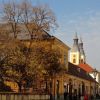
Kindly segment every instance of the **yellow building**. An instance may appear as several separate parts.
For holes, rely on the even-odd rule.
[[[64,96],[65,91],[67,94],[72,96],[72,94],[73,96],[76,92],[77,96],[82,96],[86,94],[89,96],[94,94],[94,88],[95,82],[93,78],[78,66],[71,63],[68,63],[68,71],[62,75],[56,76],[56,80],[55,78],[54,83],[51,84],[53,84],[52,87],[52,93],[55,97],[56,99],[61,98],[59,99],[63,100]]]
[[[82,53],[77,54],[79,53],[77,53],[75,54],[76,58],[75,61],[76,59],[76,65],[71,63],[68,62],[68,52],[70,49],[68,46],[61,41],[55,37],[52,37],[52,42],[50,41],[48,41],[52,43],[51,44],[52,49],[54,49],[59,50],[62,56],[61,63],[63,63],[65,65],[66,69],[65,73],[62,74],[57,76],[56,77],[53,81],[52,83],[51,90],[52,95],[56,98],[59,98],[59,96],[62,100],[64,97],[65,90],[68,94],[72,94],[71,95],[75,93],[76,91],[76,94],[80,96],[81,95],[89,94],[87,95],[90,95],[88,96],[93,95],[94,91],[94,87],[95,83],[94,79],[85,71],[78,66],[77,65],[77,64],[81,62],[85,62],[85,59],[86,61],[84,50],[80,52]],[[84,49],[82,48],[81,47],[83,45],[81,40],[80,47],[80,49]],[[74,42],[78,42],[77,41],[76,39],[78,38],[75,38]],[[73,56],[75,52],[73,54],[73,51],[71,56]],[[72,62],[74,60],[73,58]],[[76,49],[78,50],[77,47]],[[80,58],[77,58],[78,57]]]
[[[59,98],[59,97],[63,99],[64,98],[64,94],[66,90],[68,94],[74,94],[76,92],[77,95],[85,95],[85,93],[89,95],[93,95],[94,91],[94,86],[95,82],[91,76],[85,71],[78,66],[74,64],[68,62],[68,52],[70,49],[68,46],[61,41],[55,37],[51,37],[49,40],[45,40],[46,46],[50,46],[51,49],[54,49],[59,50],[62,56],[62,59],[60,59],[61,63],[63,63],[63,66],[64,64],[66,68],[65,73],[61,74],[56,76],[54,80],[52,82],[51,86],[49,87],[50,89],[50,91],[53,96],[53,97],[58,98]],[[75,61],[77,61],[78,64],[80,61],[84,61],[85,63],[85,56],[84,54],[84,59],[78,55],[80,57]],[[41,42],[43,44],[44,44],[44,40],[42,41],[38,41]],[[77,56],[77,52],[75,55]],[[80,60],[78,60],[79,58],[80,58]],[[73,54],[72,55],[73,57]]]
[[[79,95],[89,94],[87,95],[92,95],[94,91],[94,87],[93,87],[95,83],[95,82],[91,76],[78,66],[76,65],[81,61],[84,61],[85,63],[85,55],[83,58],[82,56],[80,57],[80,54],[78,53],[72,52],[70,56],[73,57],[75,57],[70,60],[72,63],[69,63],[68,60],[68,53],[70,49],[69,46],[68,46],[65,44],[60,40],[55,37],[51,36],[50,35],[46,33],[46,39],[34,40],[36,39],[30,41],[32,42],[31,46],[38,45],[39,47],[39,45],[43,46],[42,45],[46,47],[47,48],[48,48],[60,51],[62,58],[61,56],[60,62],[64,65],[65,69],[65,73],[54,76],[56,77],[52,80],[47,80],[47,82],[43,82],[43,85],[42,83],[40,87],[38,84],[39,88],[47,88],[47,86],[46,86],[47,84],[49,89],[48,93],[53,95],[52,96],[53,98],[55,97],[56,99],[61,98],[59,99],[63,100],[64,96],[64,92],[65,93],[72,95],[75,94],[81,96]],[[28,47],[30,44],[29,40],[22,40],[21,42],[25,43],[25,45],[26,43]],[[79,49],[75,48],[73,49],[77,50]],[[75,44],[77,41],[78,40],[75,40]],[[80,61],[79,59],[79,58],[81,58]],[[73,62],[75,64],[72,64]],[[32,90],[31,92],[33,92]]]

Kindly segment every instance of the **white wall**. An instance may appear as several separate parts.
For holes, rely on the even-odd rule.
[[[96,80],[99,84],[100,80],[100,76],[98,72],[96,76]],[[90,73],[90,74],[94,79],[94,77],[93,73]]]

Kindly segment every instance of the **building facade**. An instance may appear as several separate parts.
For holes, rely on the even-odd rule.
[[[39,45],[44,46],[45,46],[45,48],[53,49],[59,51],[61,54],[61,59],[59,59],[60,63],[65,67],[65,72],[58,75],[58,74],[50,80],[48,76],[42,78],[37,82],[37,86],[39,89],[38,94],[42,89],[46,90],[46,93],[50,94],[51,98],[55,98],[56,100],[60,99],[63,100],[65,98],[69,98],[69,100],[71,100],[71,98],[77,96],[77,98],[79,98],[87,94],[89,97],[93,95],[94,91],[94,87],[93,87],[95,83],[94,79],[85,71],[81,68],[78,66],[81,62],[82,63],[84,64],[86,61],[86,57],[84,52],[82,39],[81,39],[79,44],[78,41],[77,33],[74,38],[74,43],[70,53],[70,63],[68,60],[68,53],[70,49],[70,47],[65,44],[60,40],[57,38],[46,33],[46,39],[38,40],[32,40],[32,42],[31,46]],[[29,40],[22,40],[21,42],[25,43],[28,47],[30,44]],[[34,91],[35,90],[31,90],[30,93],[33,93]],[[48,36],[48,40],[47,38]]]
[[[86,56],[84,51],[82,38],[81,37],[79,42],[78,39],[77,33],[76,33],[73,40],[74,40],[73,46],[70,53],[70,62],[73,63],[73,64],[78,66],[82,69],[94,79],[97,83],[97,88],[96,89],[98,94],[99,88],[99,86],[98,86],[100,83],[99,82],[100,78],[99,75],[99,71],[96,72],[96,74],[95,78],[93,72],[94,74],[93,70],[94,72],[94,68],[92,67],[88,64],[87,64],[86,60]],[[95,84],[94,87],[95,89]]]

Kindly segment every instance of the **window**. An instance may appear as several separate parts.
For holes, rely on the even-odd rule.
[[[73,63],[76,63],[76,59],[73,59]]]
[[[74,53],[73,57],[75,58],[76,56]]]

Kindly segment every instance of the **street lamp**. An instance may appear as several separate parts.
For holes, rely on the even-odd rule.
[[[96,100],[96,78],[98,71],[95,69],[97,68],[95,68],[92,73],[93,73],[93,74],[95,81],[95,95],[94,93],[95,100]]]

